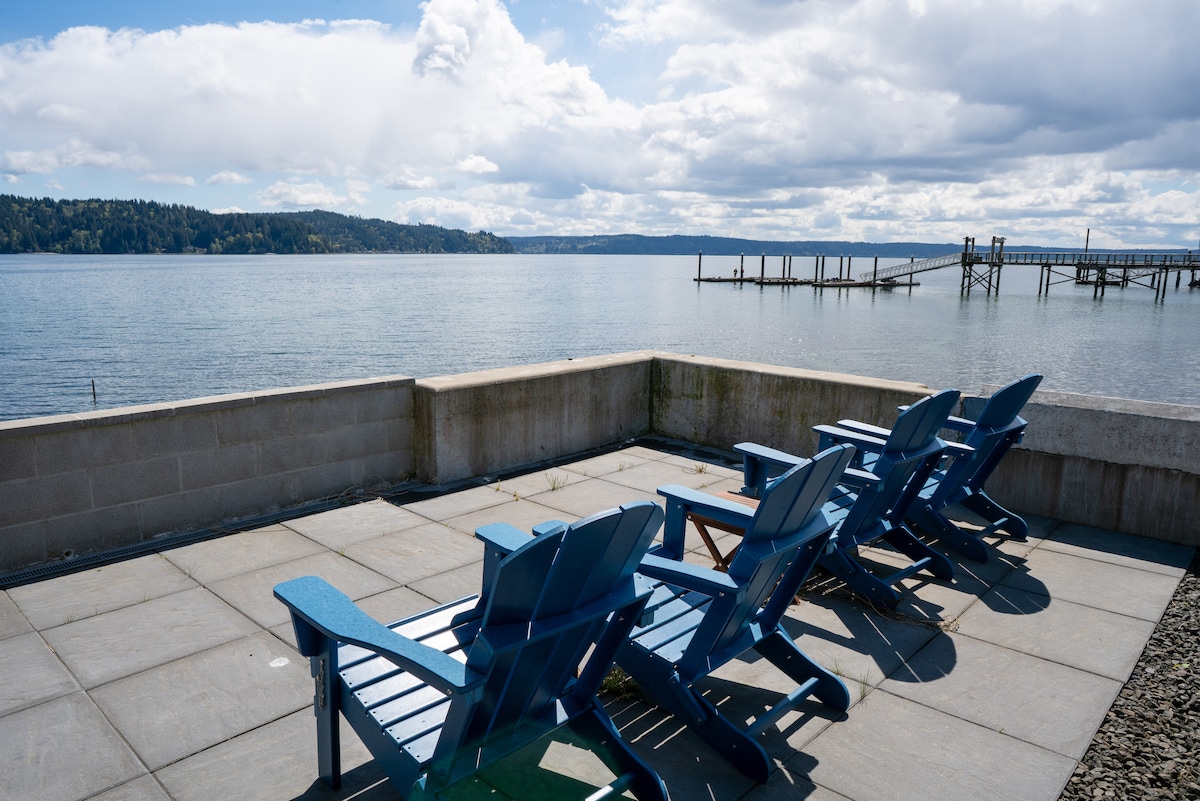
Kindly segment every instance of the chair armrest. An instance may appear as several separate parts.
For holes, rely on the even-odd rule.
[[[485,543],[484,563],[482,573],[482,587],[480,595],[483,600],[489,597],[495,575],[501,561],[531,539],[531,535],[506,523],[495,523],[476,528],[475,537]],[[565,528],[568,524],[555,520],[545,522],[534,527],[532,536],[538,536]]]
[[[734,445],[734,450],[743,454],[744,485],[742,492],[760,499],[771,477],[769,473],[770,468],[779,468],[779,474],[803,462],[805,458],[754,443],[745,442]]]
[[[680,485],[664,485],[657,489],[658,494],[664,496],[668,502],[682,506],[685,514],[693,513],[734,526],[746,527],[753,518],[756,510],[745,504],[715,496]]]
[[[819,449],[824,450],[834,445],[846,443],[855,445],[860,452],[881,453],[886,446],[885,439],[837,426],[819,425],[813,428],[819,435]]]
[[[532,535],[506,523],[495,523],[476,528],[475,537],[483,542],[490,549],[494,549],[506,556],[528,542]]]
[[[740,592],[737,583],[725,573],[710,569],[649,554],[643,557],[637,572],[646,577],[715,597],[726,594]]]
[[[976,426],[975,421],[959,417],[949,416],[943,426],[943,428],[958,432],[966,433],[972,431]]]
[[[723,499],[680,485],[665,485],[657,489],[658,493],[666,498],[666,514],[664,522],[662,544],[655,551],[681,561],[686,549],[685,541],[687,517],[689,513],[695,513],[738,528],[747,528],[754,515],[754,511],[743,504]]]
[[[367,615],[344,594],[317,576],[305,576],[276,585],[273,594],[291,610],[300,650],[305,656],[315,656],[321,651],[321,635],[329,640],[356,645],[378,654],[444,692],[449,691],[463,692],[481,684],[485,677],[444,653],[399,634]]]
[[[855,420],[838,420],[836,425],[841,428],[853,431],[857,433],[885,440],[892,435],[891,429],[865,423]]]
[[[871,489],[882,482],[882,478],[874,473],[864,470],[847,467],[838,482],[860,490]]]
[[[975,448],[961,443],[950,441],[943,441],[945,448],[945,455],[957,458],[972,456],[975,452]]]

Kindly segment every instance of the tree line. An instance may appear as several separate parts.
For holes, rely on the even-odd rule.
[[[178,253],[238,254],[423,253],[513,253],[513,246],[505,239],[484,231],[474,233],[430,225],[406,225],[383,220],[354,217],[325,211],[217,214],[188,206],[139,200],[56,200],[0,195],[0,253],[123,254]]]

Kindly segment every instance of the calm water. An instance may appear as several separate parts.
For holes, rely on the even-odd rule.
[[[1043,388],[1200,406],[1200,290],[1170,290],[1163,304],[1146,288],[1109,289],[1104,300],[1093,300],[1091,288],[1057,284],[1049,298],[1037,298],[1037,268],[1005,267],[1002,295],[959,297],[957,268],[922,274],[914,290],[818,292],[809,287],[786,288],[694,283],[696,257],[562,256],[112,257],[0,256],[0,420],[382,375],[436,376],[480,369],[648,348],[914,381],[971,391],[1036,370],[1047,375]],[[731,273],[737,259],[705,258],[704,274]],[[812,259],[795,259],[794,275],[811,276]],[[855,260],[854,274],[870,268],[869,260]]]

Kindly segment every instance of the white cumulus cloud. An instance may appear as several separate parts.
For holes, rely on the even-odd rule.
[[[399,219],[455,220],[507,233],[698,233],[766,238],[956,239],[997,233],[1051,244],[1076,239],[1081,229],[1109,227],[1127,244],[1191,244],[1200,234],[1200,73],[1192,40],[1200,22],[1200,6],[1190,0],[1147,0],[1139,4],[1088,1],[832,0],[728,2],[724,0],[602,0],[603,27],[559,37],[593,46],[552,57],[516,26],[500,0],[427,0],[416,29],[363,21],[186,25],[166,31],[73,27],[50,39],[0,43],[0,168],[8,181],[35,174],[91,190],[134,177],[210,175],[193,193],[223,208],[338,208]],[[621,73],[610,86],[587,59]]]
[[[222,170],[210,176],[205,182],[210,185],[238,185],[254,183],[254,179],[231,170]]]

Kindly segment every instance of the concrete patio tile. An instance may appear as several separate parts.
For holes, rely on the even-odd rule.
[[[197,586],[196,582],[190,579],[179,569],[156,553],[141,557],[14,588],[8,592],[34,626],[40,630],[111,611]]]
[[[85,688],[91,688],[247,635],[258,629],[254,624],[204,588],[195,588],[127,607],[45,631],[43,635],[67,667]]]
[[[38,633],[30,632],[7,639],[0,648],[0,676],[4,677],[0,684],[0,715],[5,715],[77,691],[81,688]]]
[[[613,483],[606,478],[586,481],[569,485],[553,493],[544,493],[538,496],[537,503],[553,510],[559,510],[558,514],[551,516],[571,521],[636,500],[646,500],[659,503],[662,499],[653,490],[647,491],[636,490],[622,484]]]
[[[475,487],[420,500],[407,501],[400,499],[399,507],[433,521],[438,522],[470,512],[488,508],[511,500],[511,495],[496,491],[493,485]]]
[[[0,765],[4,766],[3,780],[0,784],[0,798],[45,801],[76,801],[124,783],[147,772],[145,768],[89,698],[80,691],[32,708],[0,718]]]
[[[377,499],[299,518],[284,522],[284,526],[334,551],[358,541],[392,533],[425,524],[428,519],[381,499]]]
[[[30,631],[32,628],[25,616],[10,597],[8,591],[0,591],[0,640]]]
[[[366,613],[381,622],[388,624],[427,610],[434,605],[432,599],[411,588],[400,587],[357,600],[356,604]],[[476,588],[464,595],[472,594],[479,591],[478,583],[481,575],[481,567],[475,574]]]
[[[166,551],[162,554],[174,564],[201,583],[208,584],[237,575],[286,562],[323,551],[321,545],[281,525],[272,525],[261,528],[204,541],[181,548]]]
[[[1128,678],[1155,626],[1153,622],[1002,586],[990,590],[960,618],[958,634],[972,637],[1123,682]]]
[[[404,585],[481,560],[484,554],[484,544],[473,536],[438,523],[428,523],[422,526],[394,534],[354,543],[344,550],[347,557],[386,576],[398,584]]]
[[[146,764],[154,770],[309,706],[312,698],[312,682],[307,663],[269,633],[260,632],[102,686],[91,693],[98,706]]]
[[[709,799],[713,801],[733,801],[742,797],[755,783],[739,773],[698,737],[665,711],[639,700],[625,699],[606,699],[605,707],[625,742],[660,775],[667,787],[672,799]]]
[[[317,769],[315,718],[309,709],[305,709],[234,737],[158,771],[157,776],[176,801],[212,801],[216,799],[237,799],[241,801],[277,801],[281,799],[313,798],[398,799],[398,795],[348,724],[341,720],[341,748],[344,787],[336,794],[318,778]],[[375,790],[367,790],[382,782]]]
[[[1064,523],[1060,525],[1042,545],[1045,550],[1084,556],[1097,560],[1180,577],[1185,573],[1192,558],[1193,548],[1152,539],[1103,530],[1079,524]]]
[[[858,699],[857,683],[874,687],[904,661],[935,637],[946,637],[936,628],[918,621],[909,621],[899,616],[884,616],[857,602],[840,596],[806,594],[804,603],[792,605],[781,621],[783,626],[799,647],[819,664],[842,677],[851,691],[852,702]]]
[[[857,801],[1011,801],[1015,799],[1056,799],[1076,765],[1075,760],[925,706],[882,692],[873,692],[844,723],[829,728],[787,767],[808,773],[810,781]]]
[[[740,801],[851,801],[853,800],[820,786],[814,784],[802,773],[782,766],[773,772],[766,783],[753,787]],[[803,762],[798,757],[796,762]]]
[[[551,467],[495,482],[490,485],[497,492],[511,496],[515,495],[522,498],[529,498],[545,492],[554,491],[569,485],[586,481],[586,477],[578,473],[559,467]]]
[[[653,461],[642,453],[634,454],[630,448],[577,461],[561,466],[562,470],[572,472],[590,478],[602,477],[610,473],[624,470],[646,461]]]
[[[696,489],[708,490],[715,485],[722,484],[721,489],[729,489],[735,482],[738,490],[742,485],[740,477],[735,479],[712,472],[716,469],[706,463],[688,461],[686,465],[661,461],[643,463],[619,472],[606,475],[604,480],[644,492],[654,492],[660,485],[677,484]]]
[[[1011,574],[1002,581],[1002,585],[1030,592],[1042,592],[1056,599],[1095,607],[1154,622],[1158,621],[1177,588],[1180,577],[1092,559],[1086,557],[1039,548],[1029,555],[1028,572]]]
[[[92,797],[87,801],[173,801],[152,776],[147,774],[112,789],[97,796]]]
[[[1023,559],[996,552],[987,563],[951,559],[954,569],[954,577],[947,581],[922,573],[904,580],[900,585],[904,590],[900,597],[896,612],[914,619],[937,624],[952,624],[993,586],[1009,574],[1028,571]],[[896,561],[897,567],[903,563]]]
[[[430,598],[438,604],[445,603],[480,593],[482,578],[482,561],[479,561],[408,584],[411,589]]]
[[[533,500],[522,497],[518,500],[510,500],[502,505],[487,508],[445,520],[442,524],[472,537],[479,527],[496,523],[507,523],[527,533],[531,531],[534,526],[550,520],[561,520],[568,523],[574,522],[577,518],[573,515],[564,515],[561,511],[546,506],[541,501],[554,493],[545,493]]]
[[[1100,724],[1122,686],[1121,682],[968,637],[950,635],[956,653],[952,670],[947,670],[943,650],[932,643],[902,666],[880,685],[883,690],[1075,759],[1082,758]],[[1000,680],[1013,689],[1013,693],[998,693],[995,686]]]
[[[740,488],[743,482],[743,471],[741,466],[734,467],[704,459],[694,458],[687,455],[670,455],[658,461],[664,465],[678,466],[686,472],[694,473],[707,474],[719,479],[736,479]]]
[[[237,575],[209,584],[210,591],[264,628],[274,627],[290,620],[290,612],[273,594],[274,587],[279,583],[302,576],[313,575],[321,577],[353,599],[394,588],[396,583],[377,572],[369,569],[348,558],[326,550],[316,554]]]

